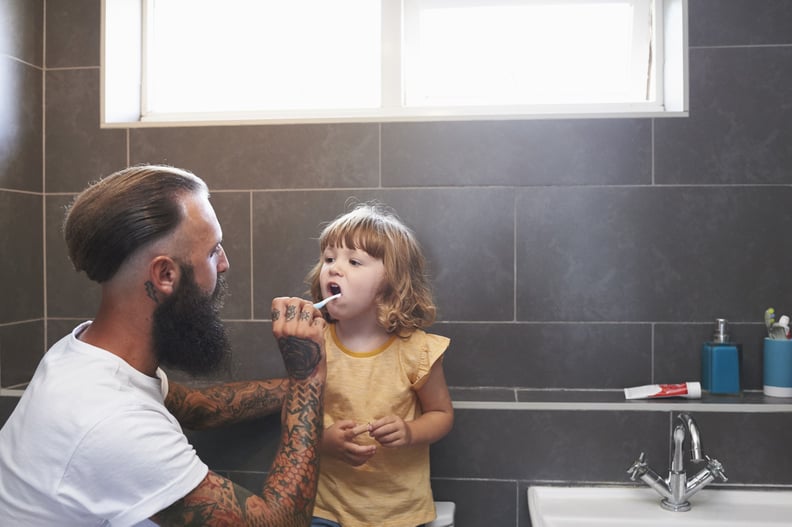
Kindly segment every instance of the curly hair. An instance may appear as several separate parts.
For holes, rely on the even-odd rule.
[[[384,285],[378,295],[377,321],[389,332],[406,338],[416,330],[429,326],[435,321],[436,309],[430,284],[425,270],[426,262],[421,247],[414,234],[398,217],[393,211],[378,203],[361,203],[349,212],[338,217],[324,228],[319,237],[320,259],[306,277],[306,282],[310,287],[309,293],[316,302],[322,295],[319,278],[323,263],[322,254],[327,247],[343,247],[362,250],[374,257],[383,261],[385,273]],[[330,321],[329,314],[325,311],[326,318]]]

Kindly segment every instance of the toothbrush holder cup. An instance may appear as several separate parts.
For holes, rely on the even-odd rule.
[[[768,396],[779,397],[792,397],[792,340],[788,339],[773,339],[765,337],[764,341],[763,354],[764,390],[764,394]]]

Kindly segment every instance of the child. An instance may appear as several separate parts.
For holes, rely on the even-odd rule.
[[[422,330],[434,322],[436,309],[424,270],[425,260],[414,234],[393,214],[378,205],[363,204],[329,224],[319,236],[321,258],[307,278],[314,301],[339,293],[340,297],[328,303],[324,309],[329,325],[325,333],[328,375],[324,404],[324,429],[319,485],[312,526],[376,527],[411,527],[432,521],[436,517],[430,482],[429,445],[445,436],[453,425],[453,409],[442,367],[442,358],[450,340]]]

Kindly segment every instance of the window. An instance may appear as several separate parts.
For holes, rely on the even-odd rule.
[[[132,0],[103,0],[103,120],[105,124],[138,122],[153,125],[168,123],[236,121],[287,122],[421,120],[687,114],[686,0]]]

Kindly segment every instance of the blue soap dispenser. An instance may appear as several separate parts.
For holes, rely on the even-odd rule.
[[[704,344],[701,351],[701,389],[713,394],[738,394],[740,390],[740,374],[742,362],[742,350],[740,344],[731,342],[727,330],[727,321],[723,319],[716,319],[716,325],[712,340]]]

